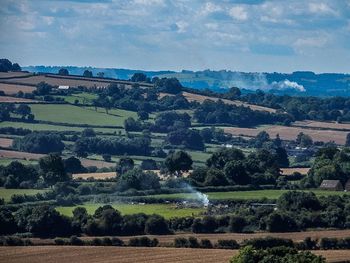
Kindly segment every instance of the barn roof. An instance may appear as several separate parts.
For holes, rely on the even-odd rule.
[[[323,180],[320,186],[321,187],[331,188],[336,187],[340,184],[340,181],[338,180]]]

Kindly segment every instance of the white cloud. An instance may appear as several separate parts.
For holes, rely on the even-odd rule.
[[[229,15],[233,18],[240,21],[244,21],[248,19],[248,14],[244,7],[242,6],[233,6],[229,11]]]
[[[207,15],[212,13],[217,12],[223,11],[223,8],[222,7],[211,2],[207,2],[202,9],[201,13],[204,15]]]
[[[187,29],[189,25],[190,24],[184,21],[179,21],[175,23],[178,29],[177,32],[182,33],[186,32],[186,28]]]
[[[324,36],[325,37],[321,37],[313,37],[303,38],[299,38],[293,43],[294,47],[299,48],[307,48],[305,47],[317,48],[324,47],[328,42],[328,38]]]
[[[134,0],[135,5],[136,4],[149,5],[164,5],[164,0]]]
[[[313,2],[314,3],[309,3],[309,9],[311,13],[320,14],[318,15],[327,14],[331,14],[335,15],[338,13],[330,7],[325,3]]]

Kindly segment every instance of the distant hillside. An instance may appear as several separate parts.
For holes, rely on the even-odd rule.
[[[222,91],[233,86],[239,87],[244,92],[250,92],[259,89],[276,94],[283,94],[305,96],[350,96],[350,74],[326,73],[320,74],[316,74],[312,72],[302,71],[294,72],[290,74],[282,73],[249,73],[223,70],[219,71],[203,70],[205,71],[190,71],[184,70],[180,72],[168,71],[148,71],[124,69],[104,68],[78,67],[67,66],[70,74],[81,75],[87,69],[92,71],[95,76],[99,72],[104,72],[105,77],[124,79],[129,79],[135,72],[142,72],[151,77],[157,76],[162,77],[177,77],[184,86],[199,89],[209,89],[217,91]],[[22,69],[34,72],[57,73],[61,66],[29,66]]]

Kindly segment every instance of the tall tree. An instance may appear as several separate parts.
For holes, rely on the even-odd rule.
[[[67,69],[65,68],[61,68],[58,72],[59,76],[60,75],[66,76],[70,74],[69,73]]]
[[[174,173],[174,172],[187,171],[191,169],[192,167],[192,163],[193,163],[192,159],[190,155],[184,151],[178,151],[174,153],[170,153],[165,160],[165,165],[169,171],[169,172]]]
[[[50,155],[44,157],[39,160],[40,173],[44,179],[49,185],[53,185],[58,182],[62,182],[70,180],[70,178],[66,172],[65,170],[64,163],[61,157],[57,154],[48,154]]]

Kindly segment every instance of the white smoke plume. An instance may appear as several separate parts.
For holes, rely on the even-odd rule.
[[[296,82],[291,81],[287,79],[283,80],[285,81],[274,82],[272,83],[272,87],[276,89],[283,90],[290,89],[294,89],[301,92],[305,92],[306,91],[303,85],[301,85]]]

